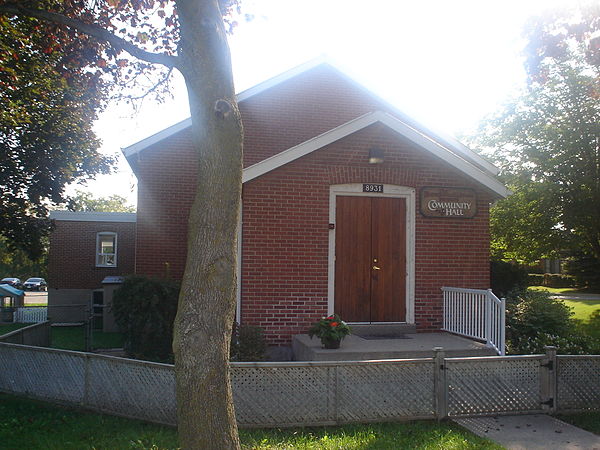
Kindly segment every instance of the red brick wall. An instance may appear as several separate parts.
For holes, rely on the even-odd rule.
[[[55,229],[51,235],[48,266],[48,283],[50,288],[57,289],[92,289],[101,288],[101,281],[108,275],[124,276],[134,273],[135,243],[135,223],[96,222],[80,221],[65,221],[57,220]],[[112,268],[104,267],[96,267],[96,236],[97,232],[117,232],[117,267]]]
[[[137,160],[138,196],[136,273],[161,277],[182,278],[187,250],[187,223],[195,189],[197,165],[191,145],[190,132],[187,130],[171,137],[168,148],[156,146],[142,153]]]
[[[386,107],[349,79],[328,66],[318,67],[240,103],[240,109],[244,125],[244,166],[246,167],[369,112],[375,110],[388,110]],[[138,186],[137,242],[136,273],[158,276],[169,275],[177,279],[182,278],[187,251],[187,220],[193,197],[197,166],[189,128],[153,146],[134,156]]]
[[[415,318],[419,331],[440,330],[442,301],[440,287],[445,286],[479,288],[489,288],[489,252],[488,211],[489,195],[454,169],[382,126],[374,125],[245,184],[243,194],[242,319],[265,328],[273,343],[288,344],[291,335],[305,332],[312,321],[327,313],[329,185],[352,183],[383,183],[417,188],[417,200],[415,256]],[[474,219],[452,219],[426,218],[419,213],[419,188],[425,186],[471,187],[478,192],[478,213]],[[385,163],[381,165],[368,165],[368,150],[373,144],[385,150]]]
[[[418,188],[422,186],[459,186],[479,189],[478,214],[475,219],[427,219],[416,214],[416,319],[420,330],[440,329],[441,286],[484,288],[489,286],[488,253],[488,204],[491,198],[477,186],[455,170],[381,126],[375,125],[244,185],[244,203],[242,311],[243,321],[259,325],[267,330],[271,343],[280,344],[288,343],[292,334],[304,332],[311,321],[326,312],[327,301],[328,204],[330,184],[374,182],[387,183]],[[317,68],[240,103],[245,130],[244,163],[246,167],[371,111],[388,109],[346,78],[326,68]],[[185,262],[188,211],[192,202],[197,167],[188,129],[146,150],[135,157],[138,179],[137,253],[136,273],[181,278]],[[368,165],[366,153],[372,145],[379,145],[386,150],[386,163],[376,167]]]

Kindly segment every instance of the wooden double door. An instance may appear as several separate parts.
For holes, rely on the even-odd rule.
[[[336,196],[335,268],[335,312],[340,314],[344,320],[352,322],[406,322],[406,282],[407,269],[406,246],[406,200],[402,198],[351,196]]]

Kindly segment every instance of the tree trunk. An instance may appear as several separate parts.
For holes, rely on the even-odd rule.
[[[193,142],[198,155],[198,179],[196,196],[189,216],[188,247],[187,260],[175,324],[174,341],[179,437],[183,449],[221,449],[240,448],[232,396],[228,365],[231,330],[235,314],[237,229],[240,210],[242,166],[242,128],[233,85],[230,56],[222,19],[217,0],[176,0],[181,29],[180,69],[186,81],[190,103]]]

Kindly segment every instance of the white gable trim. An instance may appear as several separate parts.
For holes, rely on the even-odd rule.
[[[127,158],[135,154],[140,152],[146,148],[167,138],[191,126],[191,118],[188,118],[171,126],[140,141],[122,149],[123,154]]]
[[[510,194],[505,186],[489,174],[484,172],[435,141],[427,137],[398,119],[382,111],[375,111],[359,117],[333,129],[244,169],[243,174],[243,182],[247,182],[310,153],[369,126],[375,123],[380,122],[413,142],[485,186],[502,197],[506,197]]]

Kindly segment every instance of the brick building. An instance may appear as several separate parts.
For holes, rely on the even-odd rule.
[[[85,320],[85,315],[92,304],[103,305],[103,280],[134,273],[136,213],[79,212],[52,211],[49,217],[55,221],[55,228],[51,236],[48,263],[48,317],[55,322],[79,322]],[[103,314],[100,309],[96,313]]]
[[[238,321],[264,327],[271,345],[287,345],[294,334],[304,333],[312,321],[334,311],[348,321],[360,323],[414,323],[419,331],[440,330],[442,314],[442,286],[489,288],[489,203],[509,193],[495,177],[498,170],[457,141],[426,129],[362,87],[327,62],[315,61],[293,69],[237,95],[245,132],[241,236],[239,254]],[[135,230],[135,273],[148,275],[182,277],[185,262],[188,213],[193,199],[197,167],[190,137],[190,120],[186,120],[123,150],[138,180],[138,209]]]

